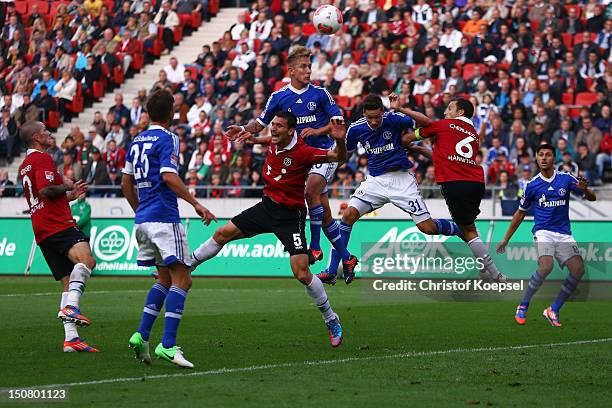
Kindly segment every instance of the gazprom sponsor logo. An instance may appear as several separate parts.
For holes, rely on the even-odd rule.
[[[300,125],[300,124],[316,122],[317,121],[316,116],[317,115],[310,115],[306,116],[301,116],[297,117],[297,124]]]

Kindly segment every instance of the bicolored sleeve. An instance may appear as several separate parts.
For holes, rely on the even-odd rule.
[[[343,119],[343,115],[338,106],[331,95],[326,89],[322,89],[322,94],[320,98],[320,103],[322,103],[323,108],[329,120],[336,119]]]
[[[35,173],[36,185],[39,191],[43,188],[54,185],[64,184],[62,178],[59,174],[52,159],[48,154],[44,154],[42,159],[37,162],[33,167]]]
[[[132,144],[130,144],[129,148],[126,155],[125,165],[122,171],[123,174],[134,175],[134,171],[133,156]]]
[[[177,135],[173,134],[171,139],[167,138],[164,141],[164,143],[159,145],[161,149],[160,154],[160,174],[167,172],[178,174],[178,166],[179,144],[179,139]]]
[[[571,174],[567,173],[569,174],[566,174],[567,180],[567,187],[569,191],[572,191],[577,193],[581,195],[583,195],[585,192],[578,187],[577,183],[579,182],[577,178]]]
[[[270,123],[279,109],[278,103],[279,99],[278,93],[273,93],[269,98],[266,104],[265,108],[261,113],[256,120],[263,126],[267,127]]]
[[[357,149],[358,141],[358,136],[356,131],[354,127],[349,127],[348,131],[347,132],[347,149],[349,153],[353,152]]]
[[[527,184],[524,191],[523,196],[520,201],[519,204],[518,208],[520,211],[527,212],[532,204],[533,198],[532,188],[530,188],[529,184]]]
[[[305,144],[300,153],[303,158],[304,163],[309,166],[315,164],[327,162],[327,155],[329,151],[325,149],[321,149],[312,147]]]
[[[392,112],[391,115],[393,117],[393,121],[397,128],[402,131],[405,130],[411,130],[415,128],[415,123],[413,119],[407,115],[401,112]]]

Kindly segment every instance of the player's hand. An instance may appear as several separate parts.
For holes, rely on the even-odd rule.
[[[391,93],[390,95],[389,93],[390,108],[394,110],[399,110],[400,106],[400,100],[399,95],[398,95],[395,93]]]
[[[588,187],[588,183],[585,177],[581,176],[578,176],[578,182],[574,183],[577,187],[579,189],[582,191],[585,191]]]
[[[333,119],[330,121],[331,127],[331,134],[334,139],[340,141],[340,140],[344,140],[346,136],[346,128],[345,124],[344,119],[343,119],[335,118],[337,119]]]
[[[227,128],[226,135],[229,139],[233,141],[237,139],[236,138],[242,131],[241,127],[237,125],[231,125]]]
[[[254,144],[255,142],[255,138],[253,134],[247,131],[242,131],[241,129],[240,133],[237,134],[235,139],[234,140],[234,141],[244,143],[250,144]]]
[[[74,192],[76,196],[77,197],[81,195],[86,193],[88,190],[88,186],[84,181],[80,180],[76,182],[75,182],[73,186],[72,192]]]
[[[217,223],[217,219],[215,215],[206,208],[199,204],[197,204],[194,208],[196,212],[201,218],[203,223],[208,226],[213,220]]]
[[[71,179],[65,176],[63,176],[63,183],[69,190],[73,190],[74,188],[74,181]]]
[[[306,128],[302,130],[300,134],[301,137],[306,137],[319,136],[319,133],[317,129],[311,128]]]
[[[499,254],[502,254],[506,252],[506,247],[508,242],[505,240],[503,240],[499,242],[496,248],[496,252]]]

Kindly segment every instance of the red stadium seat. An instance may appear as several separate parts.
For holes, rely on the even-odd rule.
[[[71,103],[66,105],[67,109],[68,109],[75,114],[77,114],[83,111],[84,109],[84,101],[83,96],[79,95],[75,95]]]
[[[574,94],[571,92],[566,92],[562,94],[562,103],[565,105],[573,105],[574,101]]]
[[[485,65],[483,64],[469,63],[468,64],[464,64],[463,69],[462,77],[466,80],[470,78],[474,75],[475,69],[476,66],[480,66],[481,70],[481,73],[484,74],[485,70]]]
[[[197,68],[192,66],[187,66],[189,67],[185,67],[185,70],[187,70],[191,72],[191,76],[193,80],[196,80],[198,76],[198,70]]]
[[[595,103],[596,101],[596,94],[591,92],[582,92],[577,94],[576,93],[575,105],[585,106],[589,106]]]
[[[573,38],[572,34],[568,33],[561,33],[562,40],[565,47],[569,50],[571,50],[573,46]]]
[[[175,44],[179,44],[183,37],[183,27],[181,26],[176,26],[173,31],[173,36],[174,42]]]
[[[569,14],[569,10],[571,9],[575,9],[576,12],[578,17],[582,16],[581,15],[581,9],[580,5],[572,4],[567,4],[569,5],[564,5],[565,8],[567,13]]]
[[[338,106],[343,109],[346,110],[350,109],[352,105],[351,102],[350,98],[345,96],[337,96],[333,99],[335,99]]]
[[[441,80],[439,79],[430,79],[430,80],[432,84],[433,93],[435,93],[439,91],[441,87]]]
[[[53,110],[48,112],[48,117],[46,121],[45,120],[45,124],[49,129],[56,130],[59,128],[60,122],[60,115],[58,111]]]
[[[26,15],[27,14],[28,6],[29,3],[26,1],[22,1],[24,2],[16,2],[15,5],[15,11],[20,14],[22,15]]]
[[[422,94],[419,94],[415,95],[411,95],[411,100],[412,98],[415,104],[420,106],[422,104],[423,96]]]
[[[532,32],[536,32],[538,30],[540,22],[536,20],[530,20],[531,30]]]
[[[579,117],[580,115],[580,108],[571,108],[569,111],[569,116],[573,119],[575,119]]]
[[[315,33],[316,31],[314,25],[310,23],[306,24],[305,23],[302,27],[302,32],[304,36],[309,36]]]
[[[100,80],[101,81],[94,81],[93,84],[93,97],[97,99],[100,99],[104,97],[105,91],[105,87],[104,82]]]

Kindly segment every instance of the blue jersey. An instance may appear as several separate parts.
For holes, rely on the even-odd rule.
[[[567,235],[571,235],[569,215],[569,205],[570,191],[584,193],[575,185],[579,181],[569,173],[556,171],[551,179],[545,179],[540,172],[527,182],[523,196],[520,202],[519,209],[526,212],[532,204],[535,205],[534,212],[534,226],[532,232],[534,233],[539,230],[549,231]]]
[[[368,167],[369,171],[372,176],[378,176],[385,173],[391,169],[409,169],[414,165],[408,160],[406,150],[401,144],[402,133],[406,130],[410,130],[414,128],[414,120],[400,112],[384,112],[381,124],[377,129],[372,129],[364,116],[352,124],[347,131],[347,148],[350,152],[356,149],[358,143],[361,143],[366,152],[368,159]]]
[[[180,222],[177,195],[163,182],[162,173],[169,172],[178,173],[178,167],[179,141],[178,136],[158,125],[152,125],[147,129],[136,136],[130,145],[127,155],[125,167],[123,173],[133,175],[138,192],[139,204],[136,212],[135,223],[155,222],[176,223]]]
[[[265,109],[257,119],[260,124],[266,127],[268,126],[278,111],[287,111],[292,113],[296,116],[297,122],[296,130],[299,135],[303,129],[308,128],[318,129],[327,125],[332,118],[343,118],[342,114],[329,92],[324,88],[308,84],[307,87],[301,90],[297,90],[290,85],[285,86],[278,91],[273,93],[268,100]],[[331,148],[334,144],[334,139],[327,135],[308,137],[304,139],[307,144],[313,147],[325,149]]]

